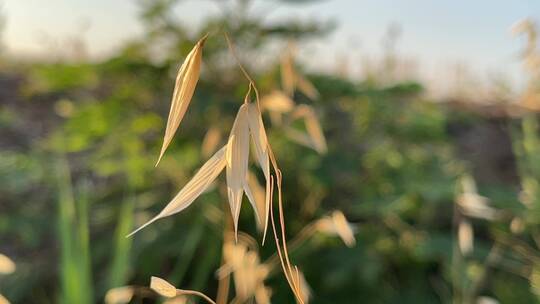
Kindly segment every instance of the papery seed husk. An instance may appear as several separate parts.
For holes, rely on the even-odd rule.
[[[293,119],[303,118],[306,128],[307,133],[311,139],[312,144],[314,148],[318,153],[323,154],[327,153],[327,146],[325,137],[318,119],[316,115],[314,110],[310,106],[306,105],[299,105],[294,111],[291,115]]]
[[[314,150],[316,150],[316,148],[311,137],[306,133],[295,129],[290,127],[289,127],[285,129],[285,135],[291,140],[299,144]]]
[[[280,91],[274,91],[269,94],[262,97],[261,100],[261,108],[274,112],[283,113],[287,113],[293,110],[295,105],[294,101],[288,96],[284,93]]]
[[[332,215],[333,224],[337,233],[343,241],[348,247],[353,247],[356,242],[353,231],[349,223],[341,211],[334,211]]]
[[[104,299],[106,304],[122,304],[129,303],[133,297],[135,292],[134,288],[131,286],[123,286],[121,287],[113,288],[107,291],[107,292]]]
[[[178,128],[185,114],[193,96],[196,85],[199,79],[200,71],[202,60],[202,50],[207,37],[205,36],[199,40],[195,46],[188,55],[179,70],[176,79],[171,103],[171,107],[169,112],[166,129],[162,146],[156,166],[158,165]]]
[[[165,280],[158,277],[152,276],[151,279],[150,288],[159,294],[160,295],[169,298],[175,297],[177,294],[177,289],[171,284]]]
[[[306,116],[305,121],[306,125],[306,129],[308,133],[312,139],[315,147],[317,151],[321,154],[323,154],[327,152],[326,140],[321,127],[318,119],[316,116],[314,111],[310,111],[308,116]]]
[[[0,294],[0,304],[10,304],[10,303],[5,297]]]
[[[473,228],[470,222],[466,220],[462,220],[459,222],[458,229],[458,243],[460,250],[460,251],[463,255],[467,255],[472,252],[474,244],[474,235]]]
[[[0,274],[9,274],[13,273],[16,269],[16,264],[8,257],[2,254],[0,254]]]
[[[255,147],[256,155],[259,165],[261,168],[265,177],[265,206],[264,211],[259,214],[265,219],[260,223],[264,225],[263,240],[265,238],[268,226],[268,220],[271,196],[270,189],[270,158],[268,149],[269,145],[264,124],[260,110],[256,104],[248,104],[248,122],[252,140]]]
[[[282,87],[285,93],[289,95],[289,96],[293,96],[294,91],[296,84],[296,77],[293,65],[291,51],[289,50],[282,56],[281,65],[281,75]]]
[[[312,291],[304,275],[301,271],[298,272],[299,276],[299,286],[300,296],[305,304],[308,304],[312,294]]]
[[[204,192],[206,188],[210,185],[226,166],[226,146],[224,146],[209,159],[198,171],[193,177],[167,205],[158,215],[128,235],[130,236],[157,220],[164,217],[170,216],[183,210],[189,206],[198,196]]]
[[[184,296],[177,296],[173,298],[170,298],[164,301],[163,304],[187,304],[188,299]]]
[[[271,303],[270,300],[272,292],[270,288],[265,286],[261,286],[257,288],[255,292],[255,300],[257,304],[269,304]]]
[[[235,232],[235,236],[237,236],[238,227],[237,227],[244,187],[247,175],[249,154],[249,137],[248,114],[248,108],[247,104],[243,104],[239,110],[233,125],[226,149],[226,169],[228,196],[232,214]]]
[[[265,192],[261,185],[258,184],[257,178],[253,173],[248,173],[246,184],[244,188],[245,193],[255,212],[256,216],[257,223],[257,227],[262,230],[266,222],[267,215],[266,206]]]

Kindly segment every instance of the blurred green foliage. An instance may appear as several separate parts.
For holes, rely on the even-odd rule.
[[[249,13],[247,0],[206,21],[196,34],[186,29],[171,13],[176,0],[141,1],[141,16],[148,33],[100,63],[38,63],[7,69],[2,85],[16,97],[0,103],[0,251],[14,258],[18,268],[15,274],[0,278],[0,291],[14,303],[81,303],[102,302],[107,289],[125,285],[147,286],[151,275],[163,276],[176,286],[201,290],[213,296],[218,285],[214,273],[220,264],[224,220],[230,215],[218,188],[206,193],[181,214],[159,221],[132,238],[124,238],[134,227],[158,212],[205,160],[200,151],[202,140],[209,127],[217,127],[227,134],[248,84],[229,58],[225,42],[218,33],[208,41],[203,53],[204,70],[188,113],[160,166],[155,168],[176,70],[195,41],[205,32],[226,29],[237,44],[238,51],[249,70],[253,70],[263,95],[280,86],[278,56],[262,68],[249,63],[271,43],[317,38],[331,30],[332,24],[289,22],[268,25]],[[452,130],[490,123],[488,118],[424,99],[422,85],[413,81],[388,85],[353,81],[333,75],[307,75],[322,94],[315,102],[298,93],[297,102],[313,104],[320,118],[330,148],[325,156],[291,142],[280,128],[268,123],[270,140],[284,173],[284,198],[289,240],[310,223],[333,210],[340,209],[357,228],[357,245],[350,249],[335,238],[316,234],[291,255],[304,273],[313,291],[313,303],[458,303],[476,300],[470,296],[490,296],[504,303],[536,303],[539,286],[520,270],[540,271],[539,255],[515,253],[515,237],[526,250],[539,252],[534,239],[538,229],[539,152],[538,123],[535,116],[505,121],[513,146],[519,178],[513,183],[479,182],[480,192],[489,196],[496,207],[506,210],[504,219],[497,221],[472,219],[475,229],[475,248],[472,256],[463,257],[457,250],[455,212],[456,185],[460,177],[480,169],[460,150],[463,133]],[[293,303],[284,277],[277,275],[268,282],[274,292],[273,303]],[[240,229],[260,239],[250,212],[241,212]],[[508,228],[511,218],[525,218],[525,228],[516,237]],[[503,252],[501,265],[485,264],[494,245]],[[533,198],[532,208],[525,208],[518,198],[523,192]],[[261,248],[261,257],[270,257],[275,249],[270,243]],[[487,270],[493,274],[474,290],[478,276]],[[153,55],[157,47],[160,51],[159,60]]]

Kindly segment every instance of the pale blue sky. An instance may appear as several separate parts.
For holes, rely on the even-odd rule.
[[[374,1],[352,0],[329,0],[310,5],[267,5],[272,1],[258,0],[255,8],[272,7],[270,18],[284,18],[290,16],[338,21],[339,27],[329,38],[308,45],[304,61],[314,68],[331,69],[337,57],[345,55],[353,62],[363,54],[375,55],[380,51],[381,39],[389,24],[395,23],[401,25],[402,33],[398,46],[399,53],[418,60],[421,70],[425,77],[434,77],[455,63],[462,63],[478,74],[498,73],[507,75],[515,83],[520,83],[519,61],[515,58],[523,41],[510,36],[509,29],[514,22],[526,17],[530,17],[540,22],[540,1],[532,0],[474,0],[435,1],[431,0],[382,0]],[[97,57],[108,54],[130,37],[139,34],[142,30],[137,18],[137,6],[135,0],[1,0],[7,20],[3,41],[10,54],[29,55],[50,55],[51,49],[44,46],[43,41],[62,41],[78,33],[86,21],[91,25],[84,35],[91,55]],[[183,0],[176,9],[176,14],[187,23],[196,25],[204,15],[220,13],[213,0]]]

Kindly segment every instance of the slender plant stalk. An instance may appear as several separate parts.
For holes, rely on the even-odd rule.
[[[58,189],[59,196],[58,199],[58,220],[57,225],[59,231],[61,252],[60,257],[61,297],[61,302],[66,304],[73,303],[89,304],[92,303],[92,293],[90,267],[90,253],[89,248],[87,206],[86,197],[84,194],[79,207],[79,212],[76,211],[73,186],[71,180],[69,165],[63,153],[57,156],[56,168]]]
[[[117,228],[116,228],[114,240],[114,253],[110,270],[109,276],[108,289],[125,285],[128,274],[130,258],[130,251],[132,242],[132,238],[126,238],[125,235],[129,233],[133,223],[133,217],[135,202],[135,196],[129,193],[126,198],[122,202],[118,216]]]
[[[303,243],[309,240],[309,238],[315,234],[317,230],[315,224],[311,223],[303,228],[296,236],[294,239],[289,242],[289,252],[293,252],[297,249],[300,248]],[[276,252],[266,260],[263,264],[269,265],[270,273],[273,273],[280,262],[278,254]]]
[[[203,299],[207,302],[212,304],[216,304],[217,303],[204,294],[200,292],[193,290],[187,290],[177,289],[177,293],[180,295],[191,295],[199,297]]]

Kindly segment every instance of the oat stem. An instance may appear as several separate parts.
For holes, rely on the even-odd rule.
[[[217,304],[213,300],[204,294],[200,292],[193,290],[187,290],[177,289],[177,294],[180,295],[190,295],[197,296],[212,304]]]

